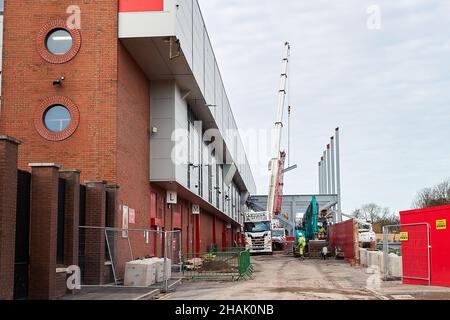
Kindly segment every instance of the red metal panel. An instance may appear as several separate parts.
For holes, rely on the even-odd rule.
[[[227,246],[227,232],[226,223],[223,223],[222,236],[222,248],[225,252],[225,250]]]
[[[216,218],[214,215],[213,220],[213,227],[212,225],[213,233],[213,243],[216,244],[217,244],[216,235]]]
[[[195,227],[195,245],[196,253],[200,253],[201,251],[200,231],[200,215],[196,214],[198,215],[194,215]]]
[[[333,250],[337,247],[339,247],[343,250],[344,254],[346,260],[351,260],[355,259],[355,235],[354,224],[353,220],[348,220],[341,223],[336,224],[329,227],[329,245]]]
[[[163,11],[164,9],[164,0],[119,0],[119,12],[137,12],[158,11]]]
[[[156,218],[157,216],[157,194],[155,192],[151,192],[151,197],[150,214],[150,218]]]
[[[418,278],[427,279],[429,274],[428,267],[428,246],[427,225],[416,225],[412,226],[406,226],[401,228],[401,232],[408,232],[408,241],[402,242],[402,258],[404,281],[405,284],[428,284],[428,280],[414,279],[412,278]]]
[[[182,207],[179,203],[179,205],[174,205],[173,210],[173,219],[172,228],[177,230],[181,230],[182,226],[182,214],[181,216],[182,211]]]
[[[446,220],[447,224],[450,223],[450,205],[436,207],[416,210],[405,211],[400,213],[401,220],[401,224],[424,223],[428,223],[430,226],[430,240],[431,248],[430,252],[431,268],[431,285],[438,286],[450,286],[450,253],[448,248],[450,248],[450,230],[448,225],[444,230],[437,227],[437,220]],[[410,255],[413,253],[408,251],[408,244],[403,243],[402,248],[402,253],[404,261],[411,261],[415,259]],[[414,283],[419,283],[428,284],[425,282],[419,282]],[[405,284],[410,282],[405,279]],[[424,260],[423,256],[420,260]]]

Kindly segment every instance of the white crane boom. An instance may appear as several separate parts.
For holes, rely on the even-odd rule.
[[[284,109],[287,91],[288,67],[290,51],[290,44],[286,41],[282,63],[282,68],[278,98],[278,102],[275,126],[275,146],[274,146],[272,158],[269,163],[269,188],[267,206],[267,210],[271,219],[272,219],[274,214],[277,215],[281,209],[281,200],[283,181],[283,175],[285,154],[281,149],[283,122]]]

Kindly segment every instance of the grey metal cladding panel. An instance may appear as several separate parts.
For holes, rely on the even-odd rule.
[[[208,151],[208,147],[205,145],[207,144],[203,144],[203,157],[202,166],[203,170],[202,175],[202,182],[203,196],[203,200],[204,198],[207,202],[209,199],[209,189],[208,180],[209,182],[208,175],[208,168],[209,170],[208,164],[208,160],[206,156],[205,158],[205,153],[206,155]]]
[[[181,184],[186,188],[187,188],[187,181],[188,165],[186,164],[178,164],[174,167],[176,167],[176,181]]]
[[[171,159],[175,146],[175,144],[172,140],[162,139],[151,139],[151,143],[152,159]]]
[[[152,159],[151,162],[151,168],[150,172],[151,176],[150,177],[151,181],[174,181],[175,179],[175,167],[170,159]]]
[[[218,69],[217,62],[215,65],[215,106],[213,115],[214,115],[219,130],[221,130],[222,126],[222,118],[223,98],[224,89],[222,80]],[[219,119],[219,115],[220,113],[220,117]]]
[[[197,83],[205,97],[205,52],[205,44],[204,46],[205,41],[204,36],[205,32],[205,28],[204,23],[202,19],[200,8],[196,0],[195,2],[194,0],[193,13],[193,71],[194,75],[196,79]]]
[[[208,104],[214,105],[215,103],[214,84],[215,86],[215,68],[216,62],[213,51],[211,43],[207,34],[206,29],[205,30],[205,99]]]
[[[172,139],[175,127],[174,125],[175,123],[173,119],[159,118],[153,118],[151,121],[151,126],[158,128],[158,133],[151,139],[165,139],[170,140]]]
[[[236,148],[232,147],[238,142],[234,139],[234,133],[229,131],[233,129],[230,125],[230,121],[231,113],[232,111],[230,106],[229,101],[226,95],[224,95],[223,100],[223,127],[222,134],[225,138],[225,140],[229,149],[229,151],[232,157],[234,162],[238,162],[237,154],[236,152]]]
[[[193,39],[192,35],[193,25],[193,18],[192,14],[193,0],[176,0],[179,6],[176,10],[176,36],[180,41],[183,52],[191,68],[192,68],[193,64]]]

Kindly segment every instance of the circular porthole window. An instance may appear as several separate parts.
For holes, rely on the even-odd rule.
[[[47,37],[46,42],[46,46],[49,52],[55,55],[63,55],[67,53],[72,47],[73,43],[73,39],[71,34],[67,30],[61,29],[55,29],[50,32]]]
[[[61,96],[56,96],[45,99],[37,109],[36,109],[34,117],[34,124],[37,131],[42,137],[50,141],[61,141],[66,139],[73,135],[78,128],[80,116],[77,106],[68,98]]]
[[[53,132],[61,132],[65,130],[70,124],[72,119],[69,110],[65,106],[59,105],[53,105],[45,112],[44,117],[44,123],[47,129]]]
[[[66,20],[55,20],[44,25],[39,32],[37,36],[37,49],[40,56],[46,61],[50,63],[59,64],[65,63],[73,59],[78,53],[81,47],[81,37],[80,30],[68,28]]]

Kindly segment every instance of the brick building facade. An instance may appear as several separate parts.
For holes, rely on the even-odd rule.
[[[11,299],[13,283],[5,278],[5,271],[13,267],[8,252],[15,230],[14,200],[17,190],[9,187],[17,184],[14,156],[16,152],[18,170],[31,173],[30,208],[31,222],[30,227],[29,298],[53,298],[61,294],[61,276],[54,270],[78,263],[81,226],[181,231],[181,248],[183,252],[203,252],[212,244],[225,248],[239,244],[245,200],[256,188],[239,136],[235,146],[225,134],[226,129],[237,129],[204,24],[197,1],[182,1],[176,7],[174,1],[149,0],[150,7],[132,8],[126,0],[100,0],[93,2],[83,2],[76,8],[70,0],[47,1],[5,1],[4,16],[2,106],[0,113],[0,134],[20,140],[21,144],[10,138],[0,140],[0,188],[9,192],[1,193],[0,228],[0,299]],[[90,244],[83,249],[84,263],[90,266],[86,276],[98,284],[104,272],[104,237],[86,233],[81,240]],[[174,144],[172,133],[181,127],[186,129],[189,136],[186,142],[188,153],[179,164],[171,163],[169,157]],[[139,242],[133,243],[136,257],[163,254],[162,241],[153,233],[149,246]],[[176,32],[184,28],[193,34],[192,25],[201,25],[201,51],[189,53],[195,46]],[[59,211],[62,206],[57,191],[64,182],[64,245],[57,245]],[[213,140],[222,139],[224,152],[212,151],[202,137],[209,128],[217,130]],[[180,18],[179,8],[192,12],[189,29],[181,21],[173,33],[163,30]],[[124,226],[124,207],[135,211],[135,222]],[[177,203],[170,205],[166,202],[168,191],[177,193]],[[134,17],[151,24],[139,25],[129,20]],[[63,260],[58,260],[57,251],[64,246]],[[80,198],[81,185],[86,184],[85,198]],[[199,129],[193,124],[202,121],[204,127]],[[201,214],[193,214],[193,208],[198,206]],[[3,155],[8,147],[8,159]],[[48,190],[43,198],[42,188]],[[116,258],[126,260],[123,255]]]

